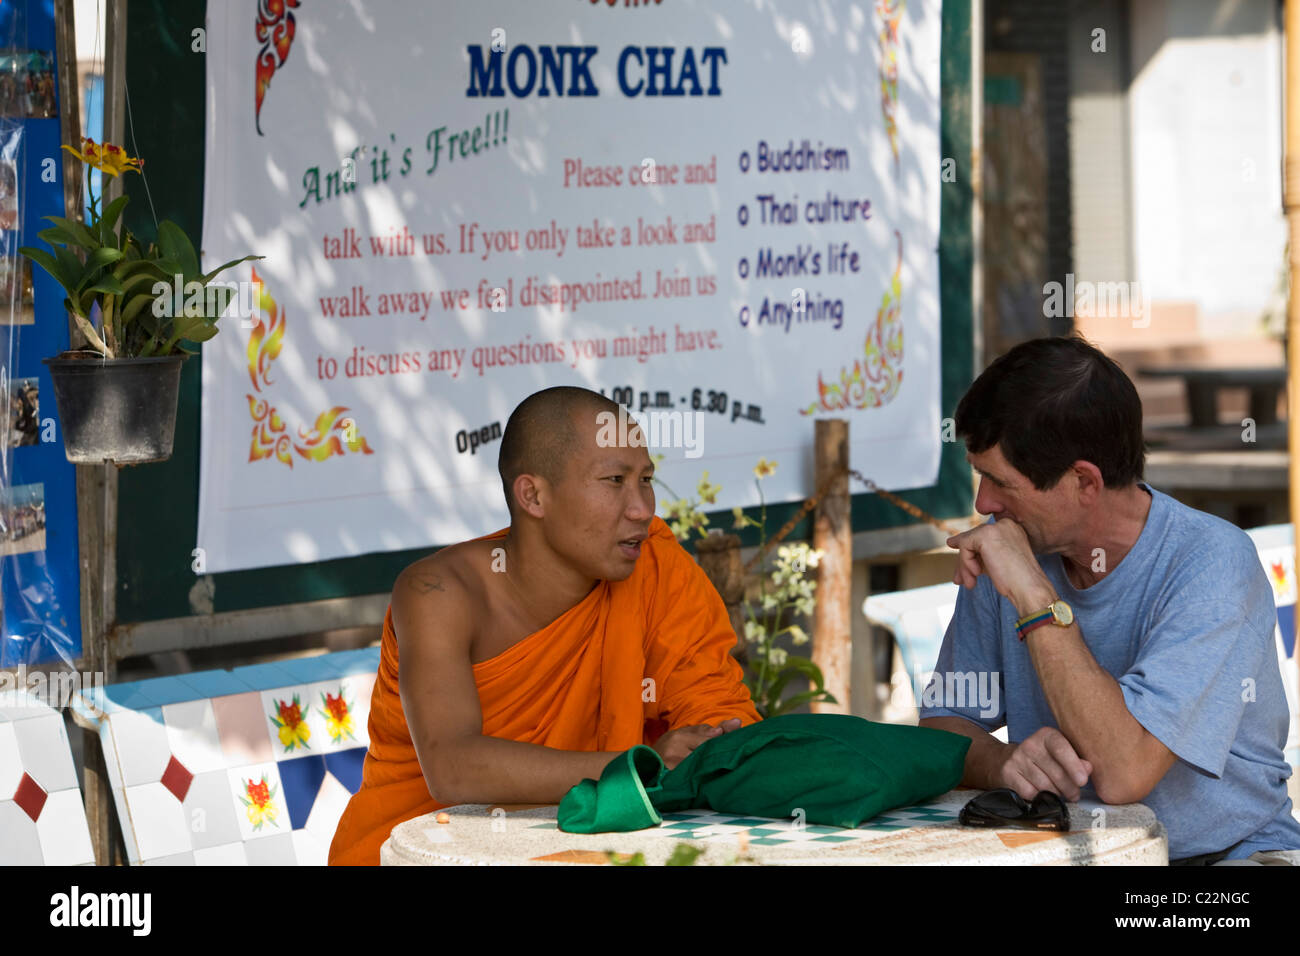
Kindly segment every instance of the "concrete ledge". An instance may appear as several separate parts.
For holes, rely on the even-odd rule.
[[[327,600],[130,624],[118,625],[110,634],[114,657],[119,660],[130,656],[235,644],[356,627],[382,625],[390,594],[386,593]]]

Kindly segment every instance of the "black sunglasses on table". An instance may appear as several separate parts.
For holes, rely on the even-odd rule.
[[[1060,796],[1051,791],[1040,791],[1032,801],[1027,801],[1013,790],[1004,788],[985,792],[969,800],[960,812],[959,821],[962,825],[977,827],[1007,827],[1040,830],[1069,831],[1070,826],[1068,809]]]

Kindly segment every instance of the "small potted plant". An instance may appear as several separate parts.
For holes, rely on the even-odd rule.
[[[202,342],[217,334],[217,321],[237,293],[233,283],[212,283],[225,270],[258,256],[244,256],[203,274],[192,242],[182,229],[167,219],[158,225],[157,240],[145,247],[120,221],[128,199],[120,196],[101,210],[99,198],[91,195],[89,223],[58,217],[45,217],[54,224],[38,234],[53,252],[24,246],[19,251],[52,275],[66,293],[64,304],[90,345],[42,360],[50,370],[68,460],[76,464],[141,463],[166,460],[172,453],[181,363],[192,352],[181,341]],[[142,169],[142,161],[128,156],[120,147],[84,139],[80,151],[64,146],[83,162],[113,176]]]

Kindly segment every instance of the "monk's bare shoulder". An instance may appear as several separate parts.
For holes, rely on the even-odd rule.
[[[481,600],[481,586],[475,576],[469,573],[463,549],[469,542],[441,549],[408,565],[396,579],[392,593],[392,607],[394,622],[399,638],[412,636],[417,630],[422,632],[436,621],[439,625],[437,633],[446,634],[450,631],[462,631],[457,636],[470,637],[466,628],[470,619],[470,609]]]
[[[493,540],[475,540],[448,546],[409,565],[396,579],[392,596],[395,625],[399,625],[399,618],[424,617],[432,612],[443,627],[464,624],[466,637],[470,623],[482,616],[478,612],[489,603],[489,574],[500,542]]]

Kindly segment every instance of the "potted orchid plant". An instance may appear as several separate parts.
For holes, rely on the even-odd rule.
[[[193,243],[181,228],[167,219],[158,224],[156,240],[145,245],[120,221],[129,198],[121,196],[101,208],[101,197],[90,196],[90,222],[50,216],[51,226],[38,234],[50,249],[24,247],[18,250],[50,274],[65,291],[64,304],[89,346],[42,360],[50,369],[68,459],[77,464],[165,461],[172,453],[181,362],[193,352],[180,343],[205,341],[217,333],[217,321],[237,294],[234,283],[213,283],[219,273],[257,256],[244,256],[203,274]],[[86,164],[112,176],[142,171],[143,161],[129,156],[120,147],[84,139],[79,150],[62,146]]]

